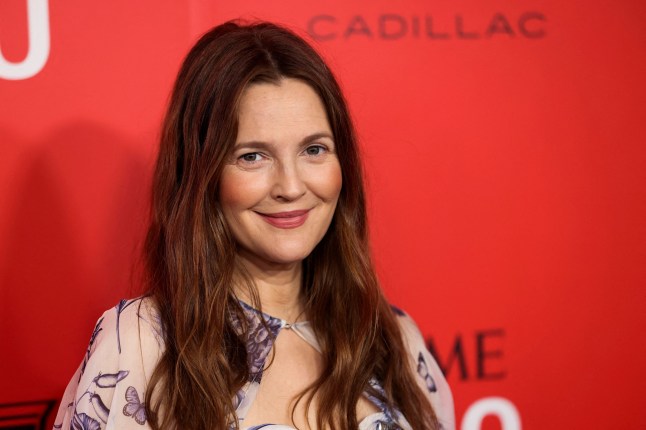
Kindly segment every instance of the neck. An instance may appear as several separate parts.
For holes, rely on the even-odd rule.
[[[257,291],[262,311],[275,317],[283,319],[290,323],[303,319],[303,307],[301,298],[302,262],[283,264],[271,264],[241,253],[238,256],[238,264],[241,268],[250,278]],[[240,273],[235,278],[235,292],[239,298],[248,303],[253,304],[251,292]]]

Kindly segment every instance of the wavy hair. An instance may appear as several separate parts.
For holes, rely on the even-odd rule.
[[[233,290],[233,278],[236,265],[236,245],[218,204],[219,177],[237,137],[239,101],[246,86],[259,82],[279,83],[282,78],[298,79],[310,85],[323,101],[333,134],[342,173],[343,183],[333,220],[323,239],[303,263],[303,290],[306,312],[320,344],[324,364],[322,374],[298,399],[307,398],[308,408],[315,393],[318,407],[316,422],[318,429],[357,429],[356,405],[373,376],[380,380],[387,394],[382,400],[400,409],[414,429],[437,429],[436,415],[403,358],[408,356],[396,318],[380,290],[369,253],[365,200],[361,166],[354,130],[344,98],[335,78],[319,55],[301,38],[290,31],[269,23],[243,24],[228,21],[205,34],[189,52],[179,72],[163,124],[159,153],[153,180],[151,219],[144,249],[147,291],[156,304],[164,331],[165,348],[149,382],[146,397],[147,412],[152,429],[175,428],[202,430],[223,429],[236,424],[233,398],[249,377],[243,334],[237,333],[230,320],[231,312],[242,314]]]

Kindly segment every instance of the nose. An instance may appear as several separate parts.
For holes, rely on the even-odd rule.
[[[307,189],[306,185],[296,163],[294,162],[286,162],[275,166],[273,186],[272,185],[271,195],[275,200],[289,201],[293,201],[298,199],[306,193]]]

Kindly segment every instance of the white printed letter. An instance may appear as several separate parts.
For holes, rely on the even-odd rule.
[[[50,50],[50,42],[48,0],[27,0],[28,39],[29,43],[28,53],[23,61],[19,63],[13,63],[8,61],[3,57],[0,49],[0,78],[11,80],[16,80],[27,79],[35,75],[42,70],[48,58]]]
[[[502,430],[521,430],[521,422],[519,413],[513,403],[506,399],[501,397],[487,397],[473,403],[466,411],[462,421],[461,430],[480,430],[483,419],[489,415],[496,416],[500,421]]]

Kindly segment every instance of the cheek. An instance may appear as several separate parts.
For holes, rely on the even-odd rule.
[[[312,177],[312,188],[314,188],[317,195],[322,199],[328,201],[336,201],[340,193],[342,185],[342,175],[340,166],[338,162],[335,162],[325,166],[326,168],[320,170],[317,174]]]
[[[338,159],[335,158],[324,163],[313,166],[308,164],[302,174],[302,178],[306,178],[305,181],[309,190],[320,199],[326,202],[332,203],[337,200],[341,191],[342,182],[341,167]]]
[[[256,175],[239,171],[236,167],[230,166],[226,166],[220,179],[219,194],[220,203],[224,212],[229,213],[238,209],[243,209],[252,206],[260,200],[266,193],[264,185],[266,181]]]

